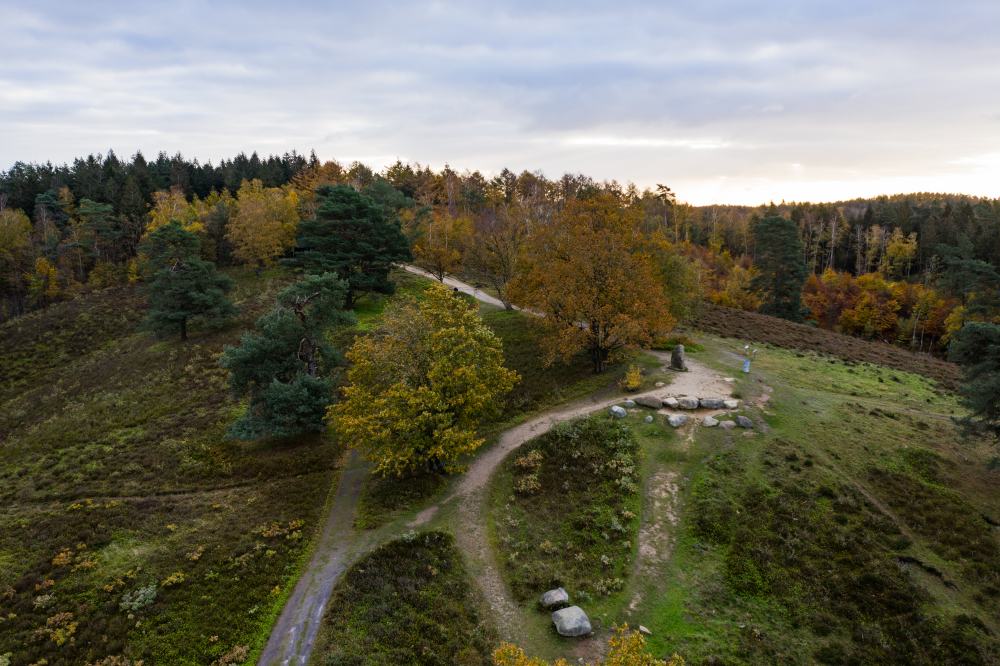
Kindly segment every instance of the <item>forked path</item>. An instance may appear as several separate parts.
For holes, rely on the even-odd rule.
[[[622,402],[624,396],[599,399],[594,397],[573,402],[542,414],[503,432],[494,446],[484,452],[473,462],[453,493],[418,514],[407,527],[417,527],[430,521],[444,504],[457,501],[457,524],[453,526],[457,544],[464,554],[488,604],[494,613],[502,638],[514,641],[524,635],[523,614],[514,601],[502,579],[495,554],[490,546],[486,528],[486,488],[497,468],[510,453],[528,441],[545,433],[559,423],[575,419]],[[343,471],[314,553],[283,610],[258,661],[259,666],[306,664],[311,656],[329,597],[341,575],[354,558],[378,543],[360,543],[352,524],[366,468],[357,464],[356,454],[352,454],[351,460]],[[727,396],[732,388],[717,373],[699,362],[688,359],[689,372],[677,372],[669,385],[630,396]],[[445,282],[485,302],[495,304],[496,299],[468,285],[449,278]],[[667,355],[653,352],[661,361],[669,362]]]

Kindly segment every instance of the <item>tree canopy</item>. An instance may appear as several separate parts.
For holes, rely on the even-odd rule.
[[[1000,324],[983,322],[970,322],[965,324],[955,337],[950,347],[949,358],[963,367],[963,383],[960,389],[964,404],[971,410],[974,423],[1000,436]]]
[[[808,274],[802,258],[802,245],[795,224],[790,220],[774,215],[765,218],[754,225],[753,230],[756,251],[755,262],[759,272],[753,281],[753,286],[765,295],[760,309],[763,313],[795,321],[802,321],[804,314],[801,299],[802,288]]]
[[[518,382],[518,374],[504,367],[501,340],[482,322],[474,305],[440,285],[427,288],[420,301],[408,298],[392,303],[385,311],[381,326],[371,334],[358,339],[346,355],[351,364],[342,401],[331,408],[329,415],[334,426],[345,442],[364,451],[380,474],[402,475],[423,469],[452,470],[459,459],[483,445],[476,429],[482,420],[498,413],[501,398]]]

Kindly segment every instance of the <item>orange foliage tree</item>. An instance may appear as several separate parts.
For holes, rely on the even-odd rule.
[[[583,350],[589,353],[595,373],[603,371],[612,355],[625,347],[648,344],[669,332],[675,322],[670,313],[665,283],[647,249],[646,240],[641,233],[639,211],[624,208],[614,196],[598,193],[590,198],[570,200],[549,224],[536,229],[528,244],[524,270],[512,281],[510,293],[515,303],[540,313],[539,323],[548,333],[542,338],[547,363],[559,358],[567,360]]]

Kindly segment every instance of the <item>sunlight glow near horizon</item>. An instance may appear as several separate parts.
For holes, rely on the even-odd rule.
[[[1000,44],[984,26],[1000,25],[1000,4],[986,1],[801,3],[785,0],[754,5],[718,0],[667,7],[657,3],[506,3],[369,3],[362,7],[304,4],[175,2],[165,6],[118,3],[1,2],[6,38],[0,42],[0,171],[19,161],[65,162],[90,153],[176,153],[214,163],[241,152],[267,154],[296,150],[347,163],[356,159],[378,169],[399,160],[494,175],[503,169],[539,171],[553,180],[568,172],[647,187],[668,183],[686,202],[754,205],[775,201],[829,201],[903,192],[932,191],[1000,197]]]

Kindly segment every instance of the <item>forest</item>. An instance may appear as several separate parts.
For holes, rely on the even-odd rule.
[[[621,233],[633,227],[653,241],[645,248],[671,285],[674,317],[685,315],[703,299],[725,306],[773,314],[854,335],[942,355],[952,335],[968,320],[981,319],[994,309],[986,296],[1000,284],[1000,200],[932,193],[904,194],[831,203],[783,202],[756,207],[687,205],[665,184],[650,190],[569,173],[554,181],[538,173],[503,171],[496,177],[398,162],[378,173],[357,161],[349,166],[292,153],[264,158],[242,154],[214,165],[160,153],[150,162],[139,152],[125,161],[112,152],[75,159],[71,165],[17,163],[0,175],[0,321],[91,291],[145,279],[139,246],[151,232],[175,219],[200,238],[202,258],[222,266],[241,264],[261,268],[290,255],[299,222],[315,216],[315,189],[322,184],[347,184],[374,201],[401,222],[418,264],[440,277],[454,273],[491,288],[509,304],[508,285],[522,267],[527,241],[571,202],[600,196],[629,218]],[[791,222],[797,232],[788,249],[800,275],[790,276],[797,298],[779,312],[768,302],[766,250],[761,247],[760,221],[777,216]]]

